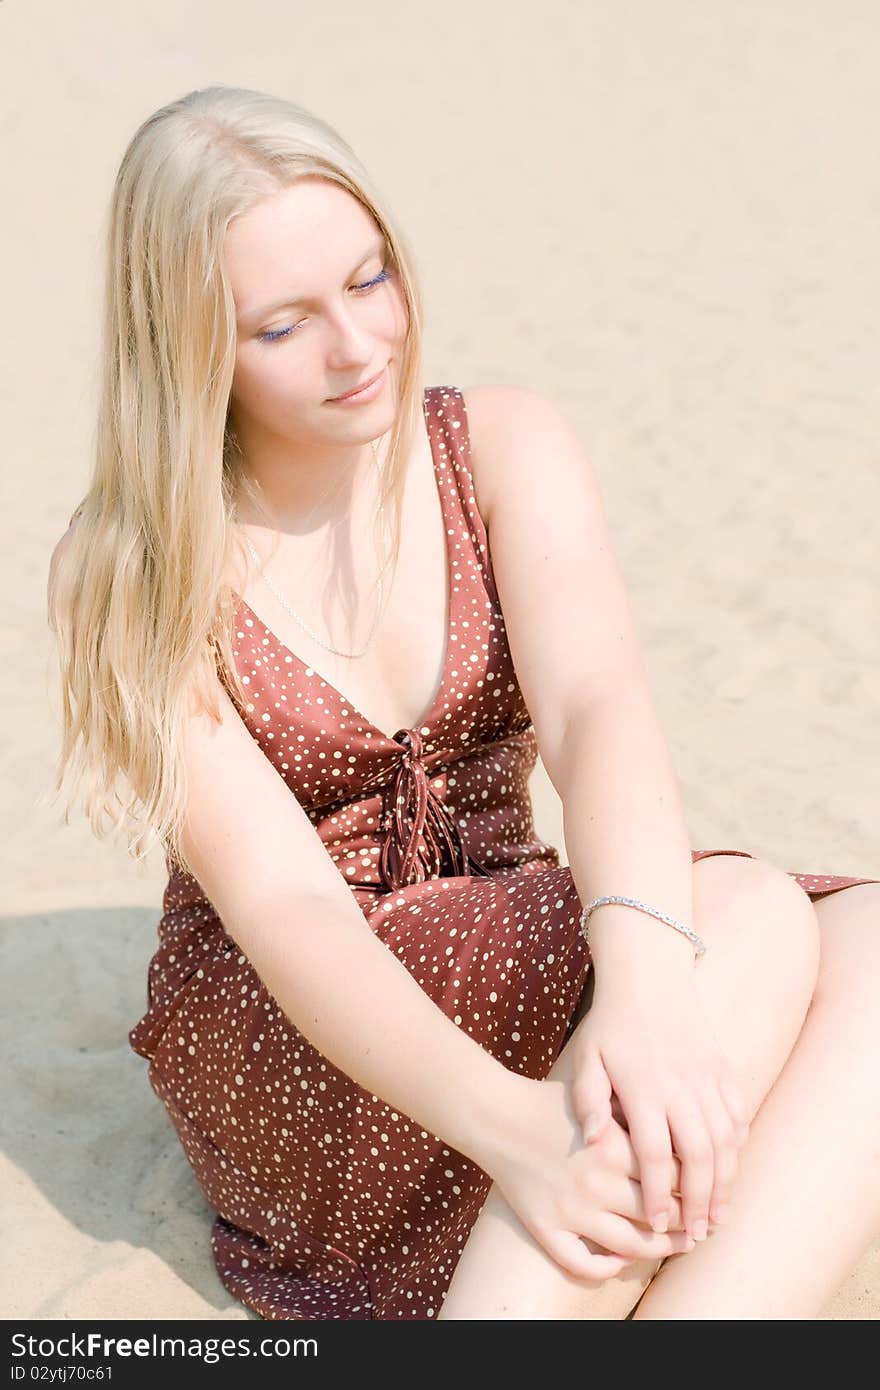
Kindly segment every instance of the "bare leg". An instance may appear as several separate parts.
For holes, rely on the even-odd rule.
[[[754,1116],[784,1066],[804,1022],[815,987],[819,962],[819,935],[816,914],[806,894],[782,871],[755,859],[719,856],[698,860],[693,867],[695,927],[710,948],[696,970],[698,986],[722,1049],[738,1072],[750,1116]],[[617,1276],[599,1284],[567,1275],[527,1232],[494,1184],[470,1234],[438,1317],[445,1319],[625,1319],[661,1266],[657,1261],[638,1261]],[[718,1232],[688,1254],[672,1258],[661,1267],[671,1276],[685,1262],[710,1253]],[[572,1040],[561,1052],[549,1074],[552,1079],[570,1079]]]
[[[880,1022],[876,994],[880,970],[880,886],[858,884],[814,904],[820,923],[821,961],[815,997],[794,1050],[752,1124],[733,1190],[730,1220],[690,1253],[666,1261],[643,1297],[634,1317],[654,1319],[813,1319],[822,1311],[880,1229],[880,1106],[876,1081],[880,1056]]]

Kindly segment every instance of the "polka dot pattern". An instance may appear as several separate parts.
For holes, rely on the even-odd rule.
[[[535,831],[528,782],[538,756],[534,730],[515,674],[483,524],[473,489],[466,407],[457,387],[432,387],[423,402],[448,543],[449,627],[443,673],[431,707],[417,726],[386,735],[276,637],[240,597],[232,652],[249,698],[238,710],[250,733],[294,792],[373,930],[448,1017],[507,1067],[531,1078],[544,1078],[567,1040],[591,962],[578,925],[581,906],[570,872]],[[149,1082],[166,1109],[208,1203],[216,1214],[211,1235],[215,1266],[226,1290],[266,1319],[430,1319],[436,1316],[491,1181],[472,1161],[355,1083],[314,1048],[281,1011],[191,875],[170,872],[148,977],[148,1009],[128,1035],[132,1050],[149,1060]],[[794,875],[814,897],[864,880]]]

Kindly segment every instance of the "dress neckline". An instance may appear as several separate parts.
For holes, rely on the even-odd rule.
[[[237,603],[266,634],[270,636],[299,669],[317,675],[325,688],[353,714],[357,723],[387,745],[400,745],[402,735],[415,731],[430,742],[433,721],[446,688],[451,660],[451,630],[457,615],[455,608],[460,592],[460,584],[456,577],[456,567],[452,553],[452,538],[455,532],[455,519],[452,509],[452,480],[442,478],[439,446],[435,441],[435,431],[441,428],[436,420],[432,426],[428,406],[429,398],[439,389],[427,387],[423,390],[422,407],[428,436],[435,483],[440,499],[445,535],[447,614],[444,650],[439,681],[428,708],[417,723],[400,728],[390,735],[376,725],[334,684],[325,677],[310,663],[305,661],[267,625],[237,591],[232,591]],[[447,437],[446,469],[453,467],[451,457],[452,439]]]

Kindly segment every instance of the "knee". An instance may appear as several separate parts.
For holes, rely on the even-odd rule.
[[[819,923],[810,899],[794,878],[770,862],[759,858],[719,856],[699,861],[694,865],[695,911],[697,929],[710,946],[718,943],[740,960],[753,987],[756,981],[779,982],[789,991],[802,992],[808,1001],[816,985],[820,958]]]

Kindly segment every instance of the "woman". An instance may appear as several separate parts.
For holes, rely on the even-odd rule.
[[[872,1165],[879,1121],[866,1080],[879,1052],[867,990],[879,949],[876,882],[789,874],[735,850],[691,852],[671,762],[657,723],[594,480],[574,434],[545,400],[527,390],[420,388],[421,306],[410,254],[364,169],[338,134],[301,108],[262,94],[220,87],[190,93],[157,112],[135,133],[118,171],[109,236],[103,390],[94,481],[50,567],[50,620],[61,647],[66,722],[61,771],[79,740],[96,833],[122,773],[131,853],[158,835],[170,868],[145,1014],[129,1034],[214,1210],[213,1254],[224,1287],[265,1318],[628,1317],[815,1315],[878,1229]],[[570,869],[535,835],[527,782],[539,751],[563,802]],[[795,1210],[777,1200],[782,1173]]]

